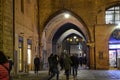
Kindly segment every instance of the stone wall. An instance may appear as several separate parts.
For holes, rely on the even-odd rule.
[[[21,11],[21,0],[15,0],[15,50],[19,53],[17,54],[21,54],[19,52],[19,37],[22,37],[23,39],[23,47],[22,45],[23,49],[22,47],[23,53],[22,51],[23,57],[22,56],[23,60],[23,67],[22,65],[24,72],[27,64],[28,66],[29,64],[29,70],[33,70],[34,66],[33,63],[34,65],[33,61],[36,54],[39,54],[39,49],[38,45],[39,41],[38,36],[38,13],[37,0],[22,0],[24,1],[23,3],[24,11]],[[31,48],[31,62],[30,64],[26,63],[28,62],[28,43],[27,41],[28,39],[32,41]],[[17,66],[19,63],[19,56],[17,56]]]
[[[0,50],[4,51],[3,50],[3,16],[2,18],[3,14],[2,9],[3,8],[2,4],[2,0],[0,0]]]
[[[0,50],[4,51],[6,55],[11,56],[12,58],[13,54],[13,0],[0,0]]]

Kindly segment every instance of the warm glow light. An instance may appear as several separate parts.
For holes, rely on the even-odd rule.
[[[67,38],[67,41],[69,41],[69,38]]]
[[[32,63],[31,62],[31,51],[32,50],[28,49],[28,56],[27,54],[28,58],[28,64]]]
[[[69,18],[71,16],[67,13],[65,13],[64,16],[65,18]]]
[[[75,39],[78,37],[74,36],[74,40]]]
[[[80,40],[76,39],[77,42]]]
[[[70,42],[72,42],[72,39],[70,39]]]

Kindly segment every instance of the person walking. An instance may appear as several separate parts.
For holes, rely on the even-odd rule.
[[[79,61],[80,67],[82,67],[83,59],[81,54],[80,53]]]
[[[56,80],[59,80],[59,75],[58,64],[59,60],[58,62],[58,56],[56,55],[55,54],[52,58],[52,63],[53,65],[51,67],[51,74],[48,79],[49,80],[51,80],[56,74]]]
[[[77,75],[77,71],[79,64],[79,60],[77,56],[77,54],[74,54],[71,59],[72,59],[72,68],[73,76],[76,77]]]
[[[61,69],[59,70],[63,70],[64,65],[63,62],[64,60],[63,55],[60,55],[59,60],[60,65]]]
[[[51,75],[52,71],[52,67],[54,64],[52,62],[53,57],[53,53],[51,53],[51,54],[48,58],[49,69],[48,74]]]
[[[66,78],[66,80],[69,80],[69,78],[71,66],[72,61],[71,60],[68,54],[65,54],[64,57],[64,66]]]
[[[40,59],[37,54],[36,57],[34,59],[34,70],[35,74],[38,74],[39,69],[40,65]]]
[[[87,58],[85,52],[83,55],[83,68],[86,69],[87,63]]]
[[[0,80],[9,80],[9,63],[7,57],[5,55],[1,50],[0,53]]]

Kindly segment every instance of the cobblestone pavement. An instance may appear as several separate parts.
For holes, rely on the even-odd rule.
[[[76,78],[77,79],[74,79],[72,75],[70,76],[70,80],[116,80],[120,80],[120,70],[78,70],[78,74]],[[37,75],[32,72],[31,72],[28,74],[20,74],[16,76],[13,76],[11,80],[47,80],[48,76],[48,71],[40,71],[38,75]],[[58,80],[65,80],[65,78],[64,71],[61,71],[59,77],[60,75],[60,79]],[[51,80],[55,80],[55,76],[54,78]]]

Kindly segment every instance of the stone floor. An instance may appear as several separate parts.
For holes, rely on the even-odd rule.
[[[70,76],[70,80],[116,80],[120,80],[120,70],[78,70],[78,74],[76,78],[77,79],[74,79],[72,75]],[[39,71],[39,74],[37,75],[32,72],[34,71],[32,71],[28,73],[18,74],[14,76],[15,75],[12,75],[12,79],[10,80],[47,80],[48,76],[48,71]],[[60,71],[60,76],[59,74],[60,78],[59,80],[65,80],[65,78],[64,71]],[[54,78],[51,80],[55,80],[55,76]]]

